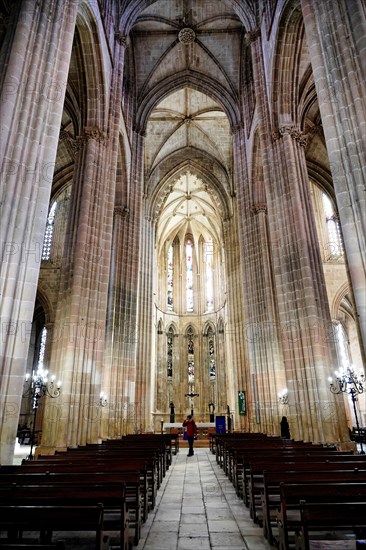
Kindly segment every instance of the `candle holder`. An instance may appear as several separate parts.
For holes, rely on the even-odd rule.
[[[288,394],[288,390],[289,389],[285,388],[279,393],[279,402],[284,405],[287,405],[289,401]]]
[[[336,379],[334,383],[331,377],[329,377],[330,387],[330,391],[334,394],[346,393],[346,394],[350,395],[352,401],[356,424],[357,432],[360,436],[360,430],[356,405],[357,397],[358,394],[362,394],[365,390],[365,375],[363,374],[357,375],[353,369],[349,367],[341,372],[335,371]],[[365,454],[363,448],[362,439],[360,439],[361,450],[359,454]]]
[[[61,392],[61,381],[55,382],[55,376],[48,377],[48,370],[40,368],[31,376],[27,373],[24,380],[27,385],[22,397],[30,397],[32,402],[32,408],[34,412],[30,454],[25,458],[28,460],[33,460],[33,450],[35,439],[35,433],[37,413],[39,406],[40,399],[44,396],[46,397],[55,398],[59,397]]]
[[[100,406],[102,407],[106,407],[108,403],[107,394],[105,392],[101,392],[100,395]]]

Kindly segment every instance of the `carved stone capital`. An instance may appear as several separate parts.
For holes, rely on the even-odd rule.
[[[114,216],[118,216],[124,219],[126,219],[129,215],[129,208],[125,207],[117,206],[114,209]]]
[[[97,127],[85,127],[84,130],[84,135],[85,141],[95,140],[96,141],[104,144],[106,140],[106,133],[99,128]]]
[[[249,45],[256,40],[261,36],[261,31],[260,27],[257,27],[251,31],[248,31],[244,36],[244,41],[247,46]]]
[[[256,215],[260,213],[267,213],[267,205],[264,203],[259,203],[252,205],[251,209],[252,213]]]
[[[125,48],[127,45],[127,37],[119,31],[116,31],[114,35],[115,39],[120,45],[121,47]]]
[[[300,130],[294,126],[283,126],[276,130],[272,131],[272,137],[273,141],[276,141],[282,137],[288,135],[294,140],[302,147],[306,147],[308,142],[308,135]]]

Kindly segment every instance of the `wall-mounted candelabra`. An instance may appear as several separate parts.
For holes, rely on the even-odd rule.
[[[279,393],[278,398],[279,396],[279,402],[284,405],[287,405],[288,403],[288,390],[289,389],[285,388]]]
[[[106,407],[108,403],[108,401],[107,394],[105,392],[101,392],[100,395],[100,406],[102,407]]]
[[[334,394],[346,393],[346,394],[350,395],[352,402],[354,411],[357,433],[360,434],[360,429],[356,405],[357,398],[356,396],[363,393],[366,389],[365,382],[365,377],[364,373],[357,375],[352,368],[348,367],[344,370],[335,372],[336,379],[334,383],[331,377],[329,377],[330,387],[330,391]],[[361,450],[360,454],[366,454],[363,450],[362,439],[360,439]]]
[[[56,377],[54,376],[49,377],[48,370],[40,368],[30,376],[28,372],[25,377],[25,381],[26,387],[23,394],[23,397],[31,397],[32,409],[34,412],[30,454],[27,456],[27,460],[33,460],[33,449],[35,441],[35,436],[37,413],[39,406],[40,399],[44,396],[52,398],[58,398],[61,392],[61,381],[55,382]]]

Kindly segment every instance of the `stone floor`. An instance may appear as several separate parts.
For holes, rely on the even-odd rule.
[[[148,520],[142,530],[142,537],[136,550],[268,550],[274,548],[267,543],[262,534],[262,529],[254,525],[242,501],[238,498],[232,485],[216,462],[215,457],[207,448],[197,448],[193,457],[187,457],[186,449],[181,449],[169,470],[159,491],[156,507],[149,515]]]

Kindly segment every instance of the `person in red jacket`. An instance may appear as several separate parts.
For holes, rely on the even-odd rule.
[[[185,421],[184,419],[183,425],[186,429],[187,434],[187,438],[189,445],[189,452],[187,456],[192,456],[194,455],[193,446],[194,442],[194,438],[197,433],[197,427],[192,416],[193,415],[188,415],[186,419]]]

